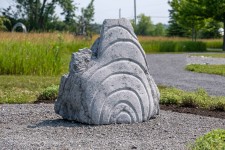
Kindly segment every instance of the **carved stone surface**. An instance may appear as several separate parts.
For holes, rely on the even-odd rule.
[[[159,114],[159,92],[155,83],[149,73],[144,51],[139,43],[131,25],[129,21],[125,19],[106,20],[104,21],[100,36],[92,46],[91,50],[85,49],[73,54],[70,64],[70,71],[68,75],[64,75],[61,80],[58,99],[55,103],[55,112],[60,115],[65,119],[78,121],[83,123],[100,125],[101,124],[126,123],[141,122],[148,120]]]

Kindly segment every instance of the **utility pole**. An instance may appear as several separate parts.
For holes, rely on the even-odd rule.
[[[121,19],[121,7],[119,10],[119,19]]]
[[[136,26],[136,0],[134,0],[134,23]]]

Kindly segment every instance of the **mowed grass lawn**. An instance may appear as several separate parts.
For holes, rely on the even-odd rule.
[[[37,98],[39,95],[43,90],[44,89],[52,85],[59,85],[60,79],[60,77],[58,76],[26,76],[22,75],[18,76],[12,75],[0,75],[0,104],[5,104],[7,103],[12,104],[31,103],[32,103],[37,100]]]
[[[206,65],[194,64],[190,64],[192,65],[187,65],[186,68],[186,70],[195,72],[200,73],[214,74],[218,75],[225,76],[225,65]]]
[[[218,75],[225,76],[225,65],[223,64],[219,65],[215,65],[205,64],[204,65],[200,64],[189,64],[191,65],[187,65],[185,69],[189,71],[191,71],[199,73],[215,74]],[[225,58],[225,53],[210,53],[206,54],[193,54],[189,56],[192,56],[204,57],[219,58]]]

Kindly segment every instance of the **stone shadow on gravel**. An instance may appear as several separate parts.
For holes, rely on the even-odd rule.
[[[28,125],[27,128],[34,128],[49,127],[83,127],[81,128],[86,127],[90,127],[95,125],[89,125],[80,123],[75,121],[71,121],[62,119],[53,119],[51,120],[45,120],[40,122],[35,125]]]

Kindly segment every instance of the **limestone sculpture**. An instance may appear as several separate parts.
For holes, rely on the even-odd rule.
[[[88,49],[84,49],[72,54],[70,65],[70,71],[68,75],[64,75],[61,80],[58,98],[55,103],[55,112],[63,117],[64,119],[73,120],[84,123],[98,125],[103,124],[126,123],[142,122],[153,118],[159,114],[159,91],[154,81],[149,73],[145,54],[134,33],[131,25],[129,21],[125,19],[113,19],[104,21],[100,36],[95,42],[90,50]]]

